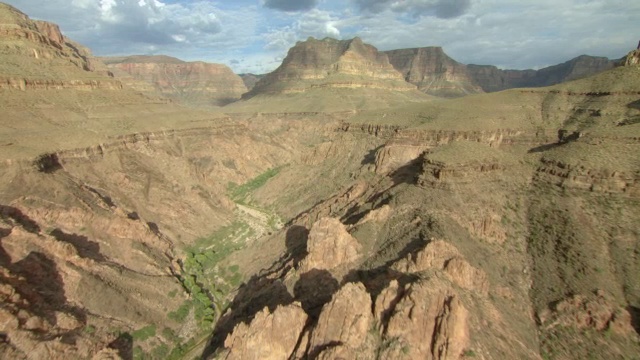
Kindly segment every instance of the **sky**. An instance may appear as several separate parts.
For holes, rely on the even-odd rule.
[[[640,38],[640,1],[634,0],[222,0],[216,1],[194,0],[0,0],[11,4],[31,17],[57,23],[66,36],[88,47],[98,56],[144,54],[163,54],[189,61],[197,60],[227,64],[237,73],[267,73],[278,67],[290,47],[309,37],[347,39],[357,36],[381,50],[433,46],[442,46],[445,52],[454,59],[465,64],[487,64],[510,69],[540,68],[560,63],[583,54],[619,58],[636,47]]]

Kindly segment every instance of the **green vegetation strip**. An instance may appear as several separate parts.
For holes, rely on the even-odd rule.
[[[203,339],[208,335],[213,325],[229,305],[228,294],[242,283],[242,276],[239,265],[224,266],[220,263],[234,252],[242,248],[247,239],[255,235],[255,230],[244,221],[238,220],[220,229],[209,236],[198,239],[190,246],[186,248],[186,256],[182,263],[180,281],[185,291],[190,295],[190,299],[186,301],[177,309],[168,314],[169,318],[179,323],[186,322],[192,313],[199,328],[199,335],[184,341],[170,328],[164,328],[157,338],[155,325],[146,326],[130,334],[135,342],[143,342],[152,338],[163,339],[159,344],[151,341],[152,349],[147,353],[139,346],[134,347],[134,359],[181,359],[189,354],[201,341],[196,339]],[[228,189],[230,198],[237,203],[249,206],[251,193],[261,187],[280,172],[281,167],[268,170],[242,185],[230,183]],[[275,229],[280,219],[275,214],[268,217],[268,227]],[[175,290],[167,295],[172,298],[178,294]]]
[[[238,185],[234,183],[229,183],[228,188],[229,193],[231,198],[236,202],[242,204],[247,204],[247,199],[249,194],[266,184],[268,180],[269,180],[278,174],[283,167],[275,167],[277,168],[272,168],[245,183],[241,185]]]

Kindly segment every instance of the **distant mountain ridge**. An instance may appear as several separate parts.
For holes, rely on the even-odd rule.
[[[602,57],[596,57],[585,55],[581,55],[577,57],[560,64],[547,67],[537,70],[502,70],[490,65],[467,65],[467,70],[470,77],[474,81],[486,92],[491,92],[505,90],[510,88],[523,87],[540,87],[549,86],[594,75],[603,71],[611,69],[616,65],[617,61]]]
[[[194,62],[187,62],[173,57],[162,55],[136,55],[124,57],[105,57],[101,58],[110,70],[127,85],[140,91],[149,93],[156,92],[185,104],[211,106],[221,106],[238,100],[247,90],[242,79],[225,65],[198,61]]]
[[[483,92],[494,92],[519,87],[539,87],[552,85],[589,76],[613,68],[617,62],[603,57],[597,57],[582,55],[558,65],[551,66],[538,70],[503,70],[491,65],[465,65],[454,60],[445,53],[441,47],[423,47],[385,51],[394,67],[403,74],[405,80],[417,86],[421,91],[435,96],[454,97]]]
[[[271,73],[259,75],[253,74],[235,74],[225,65],[200,62],[187,62],[170,56],[160,55],[140,55],[100,58],[116,76],[127,85],[144,92],[155,92],[185,103],[205,105],[226,105],[242,98],[248,99],[260,94],[284,94],[299,93],[318,88],[352,88],[384,89],[392,91],[407,91],[416,89],[429,95],[450,98],[479,93],[500,91],[512,88],[548,86],[593,75],[615,67],[616,61],[601,57],[582,55],[563,63],[536,70],[504,70],[492,65],[462,64],[445,53],[442,47],[436,46],[379,51],[373,46],[365,43],[358,37],[347,40],[327,38],[321,40],[311,37],[292,47],[280,66]]]
[[[582,55],[563,63],[538,70],[503,70],[491,65],[462,64],[447,55],[441,47],[437,46],[380,51],[373,46],[365,43],[358,37],[348,40],[339,40],[328,38],[320,40],[311,37],[303,42],[299,42],[290,49],[287,56],[276,70],[260,77],[257,82],[254,74],[242,75],[250,91],[242,96],[247,99],[259,94],[272,94],[302,92],[311,88],[324,87],[359,87],[406,91],[414,89],[410,85],[427,94],[442,97],[456,97],[478,93],[499,91],[517,87],[535,87],[548,86],[593,75],[615,67],[616,61],[601,57]]]

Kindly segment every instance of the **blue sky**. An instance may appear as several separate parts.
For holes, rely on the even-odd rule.
[[[635,47],[640,39],[640,1],[620,0],[271,0],[241,0],[213,1],[191,0],[4,0],[34,18],[58,23],[65,35],[87,46],[97,55],[164,54],[187,60],[200,60],[227,64],[236,72],[266,73],[278,67],[291,45],[308,37],[348,39],[357,36],[381,50],[428,46],[442,46],[447,54],[462,63],[489,64],[512,69],[538,68],[559,63],[582,54],[619,58]]]

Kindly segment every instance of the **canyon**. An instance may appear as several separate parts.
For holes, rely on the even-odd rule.
[[[98,359],[472,359],[509,359],[634,358],[640,351],[640,224],[636,221],[640,208],[640,74],[638,51],[631,51],[620,66],[580,79],[544,87],[517,88],[494,93],[467,79],[471,66],[456,63],[439,49],[381,52],[359,40],[310,39],[293,47],[279,68],[263,77],[241,98],[243,80],[223,68],[162,57],[115,59],[108,65],[62,35],[56,25],[34,20],[9,5],[0,4],[0,71],[3,114],[0,121],[0,353],[3,358]],[[219,71],[227,78],[217,84],[201,74]],[[608,67],[606,61],[583,59],[589,69]],[[423,79],[434,72],[436,88],[424,87]],[[238,100],[220,108],[219,94]],[[448,99],[436,96],[476,95]],[[170,90],[182,83],[188,90]],[[160,67],[167,77],[155,77]]]

